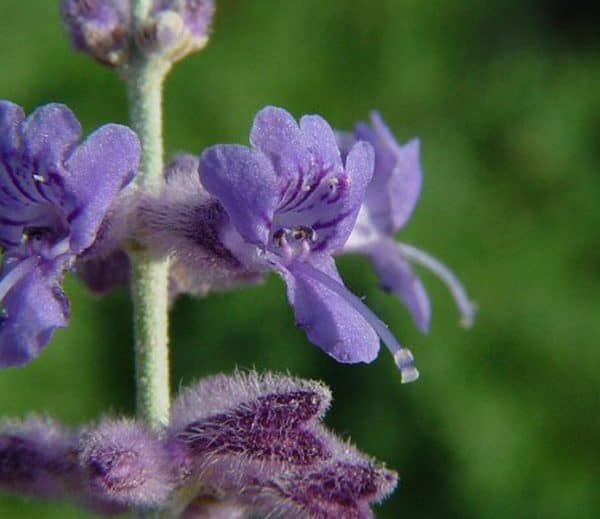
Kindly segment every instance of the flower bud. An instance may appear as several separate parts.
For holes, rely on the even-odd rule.
[[[210,0],[158,0],[155,4],[152,14],[136,34],[136,42],[147,54],[159,57],[167,61],[174,62],[180,60],[188,54],[202,49],[206,45],[214,12],[214,2]]]
[[[146,430],[143,425],[132,421],[122,420],[118,421],[108,421],[82,435],[79,451],[79,463],[88,481],[92,495],[110,501],[138,507],[152,507],[163,503],[171,492],[174,484],[168,456],[159,439]]]
[[[215,9],[214,0],[159,0],[157,7],[158,10],[169,10],[176,13],[180,16],[185,27],[189,34],[190,40],[190,47],[188,53],[202,49],[207,44]]]
[[[167,443],[177,465],[182,468],[182,483],[190,487],[188,495],[195,495],[183,517],[211,517],[213,507],[220,505],[226,510],[245,511],[246,516],[344,518],[364,519],[373,516],[369,505],[386,497],[396,485],[396,475],[332,433],[319,423],[332,399],[329,390],[319,383],[285,376],[250,374],[218,375],[205,379],[179,396],[172,407],[172,418]]]
[[[262,508],[266,511],[276,508],[282,511],[281,517],[317,517],[325,519],[334,519],[341,517],[352,519],[364,519],[374,517],[368,504],[382,500],[393,491],[397,482],[397,475],[381,466],[363,458],[345,459],[324,465],[309,473],[301,473],[287,474],[259,499],[263,502]]]
[[[116,67],[124,63],[129,53],[129,29],[131,21],[131,9],[130,0],[62,0],[61,7],[61,15],[74,47],[78,50],[85,52],[104,64],[112,67]]]

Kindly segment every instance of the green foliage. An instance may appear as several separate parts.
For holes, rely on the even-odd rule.
[[[213,142],[245,142],[254,112],[265,104],[281,104],[296,114],[317,112],[342,129],[377,107],[400,138],[421,136],[425,175],[421,204],[400,239],[419,245],[446,261],[460,276],[481,308],[473,331],[460,330],[451,300],[435,278],[425,278],[435,308],[430,336],[420,336],[399,302],[379,292],[367,263],[358,258],[343,259],[340,266],[348,285],[387,321],[400,339],[412,346],[423,379],[403,387],[386,351],[374,365],[340,366],[311,346],[294,326],[280,280],[203,300],[181,299],[173,308],[171,329],[174,389],[205,374],[252,366],[325,380],[331,387],[336,401],[328,423],[401,473],[401,488],[379,511],[378,517],[446,518],[545,517],[596,517],[600,514],[598,440],[600,436],[598,364],[600,360],[600,275],[599,200],[600,74],[597,30],[589,17],[561,17],[553,10],[560,2],[488,2],[463,0],[453,2],[306,0],[293,2],[220,0],[213,41],[204,52],[177,65],[166,86],[166,149],[196,151]],[[58,333],[44,354],[27,368],[0,372],[0,415],[20,415],[37,410],[73,424],[99,417],[103,412],[133,413],[131,306],[124,291],[96,301],[72,278],[66,288],[72,302],[72,326]],[[107,121],[126,122],[125,88],[111,72],[72,52],[60,26],[57,3],[3,0],[0,39],[0,96],[30,108],[49,101],[61,101],[71,106],[88,131]],[[24,503],[18,498],[1,496],[0,517],[75,518],[83,513],[68,505]]]

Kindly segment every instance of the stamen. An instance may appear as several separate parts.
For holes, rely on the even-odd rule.
[[[50,228],[46,226],[31,226],[23,228],[22,238],[22,242],[28,241],[32,239],[35,240],[40,239],[52,232]]]
[[[477,308],[476,304],[469,299],[465,289],[455,274],[447,267],[438,260],[423,251],[405,243],[395,243],[401,254],[413,262],[423,266],[439,277],[441,281],[445,284],[453,297],[461,315],[460,322],[461,326],[467,328],[472,326],[474,321],[474,316]]]
[[[19,264],[10,271],[0,282],[0,301],[2,301],[10,290],[25,276],[31,271],[37,261],[37,257],[31,256],[26,259],[19,262]]]
[[[293,228],[291,233],[293,238],[298,241],[304,240],[315,241],[314,237],[315,233],[311,227],[305,226],[298,226]]]
[[[42,183],[46,183],[46,180],[44,176],[37,174],[33,174],[32,177],[35,181]]]
[[[381,321],[372,310],[365,305],[357,296],[353,294],[339,282],[315,268],[307,262],[299,262],[295,264],[295,270],[299,271],[308,277],[318,282],[333,292],[341,297],[357,311],[372,327],[392,354],[396,364],[400,371],[402,383],[408,383],[414,381],[419,377],[419,373],[414,364],[414,358],[409,349],[405,348],[401,345],[390,331],[386,324]]]
[[[276,245],[280,247],[284,246],[283,245],[283,242],[285,238],[286,233],[286,229],[280,228],[273,235],[273,239]]]

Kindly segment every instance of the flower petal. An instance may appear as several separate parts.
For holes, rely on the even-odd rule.
[[[200,176],[202,185],[223,204],[234,226],[247,241],[256,244],[266,245],[274,213],[280,197],[280,181],[267,157],[261,153],[241,145],[217,145],[209,148],[202,153],[200,160]]]
[[[114,124],[108,124],[95,131],[74,151],[65,164],[69,174],[65,181],[67,191],[72,193],[77,202],[68,218],[71,223],[71,250],[76,253],[82,252],[93,243],[100,225],[111,205],[120,191],[133,177],[139,163],[140,143],[134,132],[125,126]]]
[[[25,116],[21,107],[9,101],[0,101],[0,204],[1,216],[5,218],[11,216],[10,220],[13,221],[22,215],[19,214],[32,200],[28,192],[23,192],[21,185],[17,177],[21,151],[21,141],[20,128]],[[20,230],[15,231],[3,228],[1,232],[3,245],[10,245],[10,241],[16,238],[16,244],[19,240]],[[3,227],[9,222],[2,222]]]
[[[51,103],[38,108],[27,118],[22,127],[22,135],[24,150],[24,159],[31,165],[38,165],[42,167],[55,167],[61,165],[66,154],[77,142],[81,134],[81,126],[71,110],[63,104]]]
[[[0,367],[15,366],[20,366],[25,364],[40,353],[42,349],[49,341],[56,328],[67,326],[69,317],[69,306],[68,301],[59,284],[62,273],[62,269],[58,261],[47,265],[39,264],[17,284],[11,289],[3,300],[4,314],[0,320]],[[3,276],[7,275],[6,258]]]
[[[271,160],[278,175],[289,180],[296,180],[298,175],[307,172],[310,167],[310,155],[304,135],[292,115],[284,109],[272,106],[267,106],[258,112],[254,119],[250,135],[250,141],[252,145],[267,155]]]
[[[375,171],[372,182],[367,191],[365,202],[373,222],[380,231],[389,234],[403,227],[411,215],[418,200],[422,183],[422,174],[419,155],[420,149],[419,141],[415,138],[403,146],[399,145],[381,117],[377,112],[372,112],[372,127],[365,124],[359,124],[354,131],[358,139],[365,139],[373,145],[375,150]]]
[[[336,169],[342,165],[340,154],[335,135],[329,124],[320,115],[305,115],[300,120],[300,128],[305,136],[306,142],[312,154],[313,158],[317,160],[321,169]]]
[[[373,153],[371,145],[365,142],[357,143],[351,150],[346,162],[346,169],[342,168],[336,142],[332,131],[323,120],[316,116],[303,119],[305,127],[311,129],[314,148],[310,150],[314,164],[293,187],[287,190],[284,201],[277,207],[273,229],[309,228],[312,232],[311,241],[311,250],[319,253],[337,250],[345,243],[352,230],[368,184],[371,179],[373,171]],[[330,134],[323,138],[324,145],[319,142],[318,135],[322,131]],[[319,164],[325,161],[329,164]]]
[[[367,321],[340,296],[301,272],[295,272],[292,264],[287,271],[282,272],[287,285],[287,293],[290,303],[294,308],[296,323],[306,332],[308,339],[338,361],[346,363],[371,362],[376,358],[379,348],[379,338]],[[343,283],[332,258],[326,255],[318,255],[311,258],[311,265],[332,278],[339,283]]]
[[[335,229],[335,233],[328,242],[328,250],[336,250],[341,248],[348,239],[356,222],[359,210],[373,176],[374,160],[373,149],[369,143],[362,141],[356,143],[351,149],[346,159],[345,169],[348,180],[348,189],[342,205],[338,208],[338,212],[341,217],[336,223]]]
[[[24,118],[24,113],[21,107],[9,101],[0,100],[0,134],[2,137],[0,140],[0,156],[4,159],[6,155],[14,154],[20,148],[20,137],[18,129]]]
[[[368,255],[379,278],[382,288],[397,295],[407,307],[419,329],[425,333],[429,331],[431,308],[429,298],[421,281],[413,272],[408,262],[399,251],[394,242],[384,239],[361,251]]]

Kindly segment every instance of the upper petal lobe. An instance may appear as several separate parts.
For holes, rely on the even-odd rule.
[[[209,148],[202,153],[200,161],[200,175],[203,186],[222,203],[239,233],[248,241],[255,244],[266,245],[273,216],[280,198],[280,180],[266,156],[261,153],[241,145],[217,145]]]
[[[127,127],[115,124],[107,124],[90,135],[72,154],[65,163],[69,176],[65,179],[66,189],[76,200],[76,207],[70,208],[73,212],[69,215],[71,227],[71,247],[74,252],[79,253],[91,245],[103,220],[116,197],[126,183],[131,180],[138,167],[140,151],[140,143],[134,132]]]

